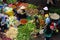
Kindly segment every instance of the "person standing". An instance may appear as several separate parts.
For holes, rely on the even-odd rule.
[[[39,32],[40,28],[40,21],[38,17],[38,16],[33,17],[35,18],[35,22],[34,20],[36,27],[37,33],[36,34],[37,38],[40,34]]]
[[[50,24],[52,23],[48,23],[48,26],[47,24],[44,30],[44,32],[45,40],[50,40],[50,39],[52,36],[53,32],[50,28]]]
[[[52,3],[50,4],[54,4],[53,1],[54,0],[47,0],[47,4]]]
[[[54,6],[56,5],[57,0],[47,0],[47,6],[50,7],[51,5]]]

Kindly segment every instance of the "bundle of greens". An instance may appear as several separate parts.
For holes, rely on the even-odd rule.
[[[60,15],[60,8],[52,7],[50,9],[49,7],[49,12],[52,13],[56,13]]]
[[[17,0],[6,0],[6,1],[8,4],[17,2]]]
[[[28,8],[36,9],[38,7],[34,5],[32,5],[34,4],[29,4]]]
[[[17,40],[29,40],[30,36],[30,33],[34,30],[35,26],[36,25],[30,22],[25,25],[19,26],[18,29],[18,33],[19,31],[17,38]],[[32,27],[32,25],[33,25],[33,26]]]

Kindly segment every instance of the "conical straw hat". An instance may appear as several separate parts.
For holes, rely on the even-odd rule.
[[[58,14],[56,13],[52,14],[50,16],[51,19],[58,20],[60,18]]]

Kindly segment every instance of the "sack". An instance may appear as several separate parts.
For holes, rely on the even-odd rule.
[[[41,34],[45,33],[43,32],[44,30],[43,28],[42,31],[41,29],[39,33]]]

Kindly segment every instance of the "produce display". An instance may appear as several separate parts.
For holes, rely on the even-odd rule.
[[[14,9],[15,7],[16,9],[16,5],[10,4],[8,6]]]
[[[16,28],[19,24],[20,26],[20,23],[15,16],[10,16],[9,19],[9,24],[7,25],[12,25]]]
[[[28,15],[33,15],[38,14],[38,10],[37,9],[33,9],[27,8],[26,11]]]
[[[35,9],[37,9],[37,6],[33,5],[34,4],[29,4],[28,8]]]
[[[19,2],[15,5],[18,6],[23,6],[28,7],[29,4],[27,3],[23,3]]]
[[[3,21],[6,20],[4,23],[6,23],[8,28],[8,30],[4,30],[6,33],[5,33],[6,37],[8,37],[8,38],[5,38],[5,39],[10,40],[11,39],[11,40],[29,40],[30,39],[31,33],[35,29],[35,24],[33,22],[34,21],[34,17],[32,15],[34,15],[38,13],[38,9],[37,9],[37,6],[31,4],[28,4],[28,3],[19,3],[15,5],[15,4],[12,4],[16,2],[16,0],[6,0],[7,3],[8,3],[8,6],[4,6],[4,8],[1,5],[0,8],[3,8],[3,13],[0,15],[4,17],[3,15],[7,15],[8,17],[6,17],[5,19],[3,18],[4,20]],[[13,10],[14,8],[17,8],[16,10],[17,10],[18,13],[18,9],[19,9],[19,12],[22,10],[22,8],[25,9],[25,11],[27,12],[27,15],[28,15],[27,18],[24,19],[21,19],[21,20],[17,20],[17,18]],[[19,8],[16,7],[19,6]],[[31,15],[30,17],[29,15]],[[33,6],[31,7],[31,6]],[[34,8],[32,9],[32,8]],[[28,11],[30,11],[28,12]],[[21,24],[23,24],[21,25]],[[11,38],[9,39],[9,38]],[[4,14],[3,14],[4,13]],[[23,15],[23,14],[22,14]],[[32,17],[33,17],[33,18]],[[33,21],[32,20],[33,20]],[[33,25],[33,26],[32,25]],[[3,40],[4,40],[4,39]]]
[[[37,6],[33,4],[29,4],[29,3],[17,2],[17,0],[6,0],[6,2],[7,4],[4,4],[2,1],[0,1],[0,25],[1,27],[0,27],[0,31],[4,33],[3,38],[0,37],[0,40],[2,39],[2,40],[30,40],[32,36],[31,36],[31,33],[35,33],[35,34],[38,33],[40,31],[40,34],[43,34],[44,29],[43,29],[45,25],[45,22],[47,20],[49,21],[49,16],[51,19],[56,17],[57,18],[58,17],[59,20],[60,16],[57,13],[60,13],[57,8],[57,10],[54,9],[54,10],[52,10],[50,9],[50,12],[53,12],[56,11],[56,14],[53,16],[53,15],[47,13],[47,14],[42,14],[45,13],[45,10],[48,10],[48,7],[46,7],[41,10],[38,10],[38,8],[39,6]],[[58,29],[56,29],[56,32],[59,32],[59,30]],[[39,26],[39,29],[37,29],[37,24]],[[39,21],[36,20],[35,19],[38,19]],[[57,14],[58,16],[55,15]],[[37,17],[35,18],[35,17]],[[4,35],[6,35],[4,36]],[[59,9],[60,10],[60,9]],[[47,12],[47,11],[46,12]],[[52,16],[52,17],[51,16]],[[56,19],[57,20],[57,19]],[[1,35],[0,35],[1,36]],[[6,36],[6,37],[5,37]]]
[[[31,33],[34,29],[35,28],[35,24],[34,24],[30,22],[29,22],[25,25],[19,26],[18,29],[18,33],[17,40],[29,40],[30,39]],[[33,26],[32,27],[32,25],[33,25]]]
[[[16,0],[7,0],[5,1],[9,4],[12,3],[16,3],[18,1]]]
[[[5,7],[3,11],[8,15],[11,16],[15,15],[14,14],[13,10],[12,12],[13,8],[7,7]]]
[[[56,13],[60,15],[60,8],[52,7],[50,8],[49,9],[50,13]]]
[[[3,5],[3,3],[4,2],[0,1],[0,5]]]
[[[6,35],[4,33],[0,32],[0,40],[13,40],[10,38],[6,37]]]
[[[13,39],[17,39],[16,38],[18,32],[16,28],[12,27],[11,26],[7,32],[6,31],[6,36],[9,38]]]

